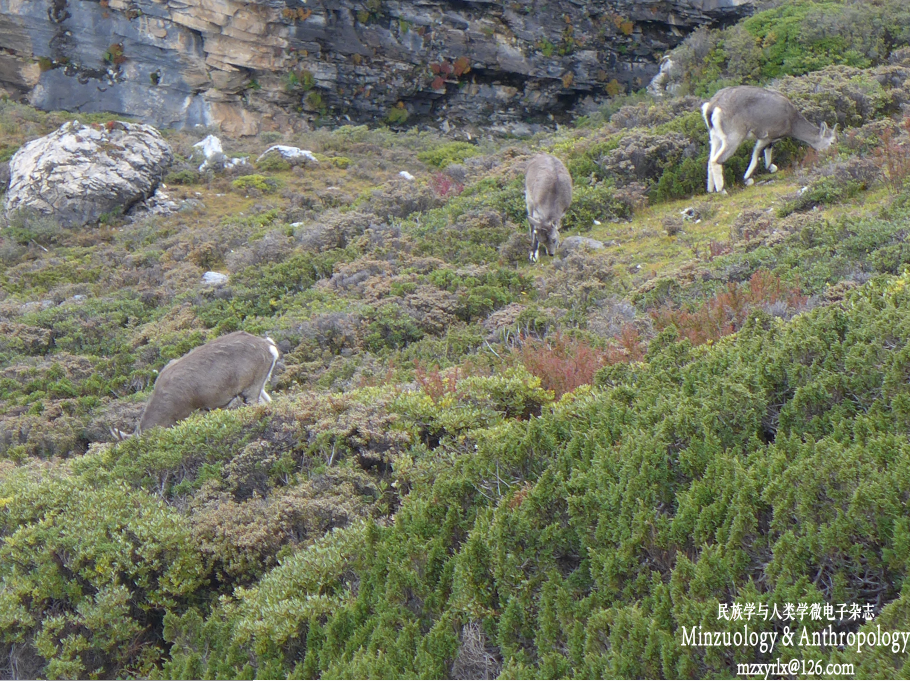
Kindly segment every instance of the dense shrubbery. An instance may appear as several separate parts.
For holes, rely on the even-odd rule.
[[[398,469],[398,482],[411,488],[391,526],[355,525],[326,536],[204,619],[197,613],[169,616],[167,635],[175,644],[167,673],[230,676],[254,673],[265,675],[447,676],[470,644],[466,631],[488,643],[489,666],[517,676],[708,676],[728,673],[731,662],[755,661],[755,651],[734,652],[732,658],[681,646],[679,626],[717,626],[717,602],[864,602],[871,588],[888,604],[881,616],[892,622],[904,606],[899,587],[907,573],[902,494],[909,480],[903,357],[909,341],[907,280],[899,278],[853,298],[848,308],[831,307],[807,314],[785,326],[762,313],[753,313],[735,339],[702,353],[668,329],[653,342],[645,365],[616,365],[600,374],[603,391],[579,394],[529,422],[505,423],[442,447],[430,469],[424,453]],[[898,676],[905,659],[793,648],[775,653],[847,660]],[[861,623],[838,625],[855,631]]]
[[[47,220],[18,220],[0,230],[0,676],[37,677],[726,677],[736,662],[796,658],[856,663],[858,676],[908,676],[907,655],[793,647],[768,654],[681,646],[680,626],[718,628],[717,603],[874,603],[882,628],[906,629],[908,549],[910,278],[907,125],[888,118],[910,102],[901,53],[904,7],[887,0],[860,16],[853,5],[830,1],[784,3],[736,27],[694,34],[678,54],[699,53],[688,88],[704,94],[725,83],[777,81],[810,118],[850,125],[823,161],[794,141],[777,145],[780,172],[764,187],[664,205],[704,191],[707,135],[696,96],[654,102],[631,96],[611,105],[612,121],[520,141],[451,142],[431,132],[347,127],[231,142],[231,153],[257,157],[267,143],[307,144],[322,161],[305,170],[277,164],[259,176],[175,166],[169,194],[196,207],[167,217],[124,218],[76,233]],[[133,430],[160,368],[208,339],[239,328],[273,337],[284,353],[270,404],[195,414],[175,427],[112,443],[108,426]],[[523,163],[541,149],[563,157],[575,181],[575,200],[563,223],[563,235],[588,230],[605,248],[565,252],[529,265]],[[1,155],[63,119],[0,101]],[[746,143],[724,168],[730,185],[743,174],[752,148]],[[198,134],[167,132],[178,158],[188,158]],[[230,275],[224,284],[201,283],[208,269]]]
[[[247,192],[254,191],[266,194],[276,192],[280,186],[280,182],[273,178],[269,178],[259,174],[252,174],[238,178],[232,182],[233,187],[238,190]]]
[[[783,76],[805,74],[834,65],[864,68],[885,63],[910,43],[910,10],[899,0],[864,5],[838,0],[822,0],[817,2],[785,2],[775,8],[762,11],[734,26],[722,30],[698,29],[673,54],[673,77],[693,94],[705,96],[726,85],[759,83]]]
[[[418,153],[417,158],[430,166],[442,170],[451,165],[463,163],[466,159],[480,154],[481,153],[476,146],[465,142],[452,142],[436,148]]]
[[[5,537],[0,551],[0,610],[1,646],[26,647],[26,669],[12,670],[27,675],[46,675],[51,678],[113,677],[126,674],[149,675],[162,655],[160,621],[166,612],[179,612],[199,599],[208,575],[185,516],[144,491],[132,490],[120,483],[93,486],[60,472],[27,467],[5,472],[0,482],[0,536]]]
[[[902,105],[910,101],[910,66],[883,67],[869,71],[843,66],[833,66],[798,78],[792,77],[781,78],[776,87],[792,101],[808,120],[817,122],[826,121],[831,125],[852,126],[858,127],[877,118],[897,113]]]
[[[779,243],[761,245],[748,252],[727,254],[714,260],[713,266],[720,277],[741,280],[750,276],[759,269],[768,269],[786,279],[797,281],[805,294],[812,295],[824,295],[829,288],[841,282],[864,283],[878,273],[900,273],[910,261],[903,246],[904,234],[909,219],[905,209],[895,209],[878,217],[854,218],[847,217],[839,220],[811,219]],[[697,286],[690,295],[701,288]]]

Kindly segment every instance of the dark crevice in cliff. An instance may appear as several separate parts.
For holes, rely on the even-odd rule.
[[[489,122],[519,121],[530,122],[565,121],[571,117],[570,111],[575,107],[580,98],[603,90],[598,86],[590,89],[564,90],[559,78],[539,78],[476,68],[463,83],[446,83],[446,92],[421,90],[405,99],[409,112],[416,117],[443,118],[459,119],[464,117],[465,110],[473,109],[472,99],[475,95],[465,92],[466,87],[488,86],[502,88],[513,88],[524,96],[537,91],[545,93],[545,104],[535,106],[524,100],[517,100],[497,105],[491,102],[489,97],[481,94],[477,95],[476,113],[484,112]]]
[[[51,22],[57,24],[62,24],[66,19],[70,18],[71,15],[67,9],[67,0],[53,0],[53,2],[48,9],[48,17]]]
[[[499,85],[524,89],[529,81],[540,80],[536,78],[513,72],[500,71],[482,68],[473,68],[468,75],[467,81],[474,84],[489,85]],[[450,87],[459,87],[454,85],[450,85]]]

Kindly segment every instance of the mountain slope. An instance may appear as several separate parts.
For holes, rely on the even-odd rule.
[[[524,139],[491,135],[467,142],[416,129],[403,132],[352,126],[224,141],[227,154],[251,158],[245,169],[200,172],[191,146],[208,132],[164,131],[178,158],[165,183],[179,210],[170,216],[110,216],[93,229],[67,230],[51,220],[19,217],[5,222],[0,235],[0,665],[6,676],[219,678],[352,677],[728,677],[738,663],[786,660],[855,665],[856,675],[892,678],[910,674],[906,652],[776,643],[772,650],[685,645],[683,630],[741,631],[744,621],[719,618],[719,606],[869,605],[876,619],[837,617],[835,631],[907,630],[907,373],[910,210],[907,111],[910,69],[898,35],[885,50],[880,37],[901,7],[881,3],[882,20],[845,34],[867,63],[809,42],[810,65],[774,50],[769,34],[822,7],[835,27],[853,15],[850,4],[790,2],[727,29],[691,36],[671,58],[680,64],[704,47],[717,68],[676,81],[680,94],[657,101],[636,95],[560,130]],[[209,412],[123,442],[111,442],[109,426],[132,431],[160,368],[202,342],[237,329],[273,337],[285,353],[271,405]],[[697,98],[728,82],[768,76],[813,120],[844,125],[837,146],[822,158],[791,141],[778,145],[780,172],[740,185],[751,150],[746,144],[725,167],[730,195],[704,195],[707,137]],[[602,250],[574,249],[529,265],[522,163],[540,150],[562,157],[574,178],[576,196],[561,233],[598,239]],[[2,101],[3,156],[72,117]],[[749,630],[781,634],[788,625],[818,634],[830,623],[807,616],[795,621],[752,617]],[[312,150],[319,162],[296,166],[258,155],[277,141]],[[742,73],[726,51],[747,32],[758,47],[757,69]],[[207,270],[229,275],[226,285],[204,285]]]

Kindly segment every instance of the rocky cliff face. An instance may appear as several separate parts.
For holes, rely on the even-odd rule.
[[[41,108],[110,112],[134,116],[158,126],[218,125],[230,135],[255,134],[261,130],[303,127],[317,115],[352,122],[387,120],[394,123],[426,117],[443,125],[513,126],[527,120],[561,114],[584,100],[643,86],[657,71],[657,59],[699,24],[733,21],[749,11],[756,0],[463,0],[0,0],[0,88]]]

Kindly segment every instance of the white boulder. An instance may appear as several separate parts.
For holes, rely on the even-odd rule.
[[[223,166],[226,160],[223,150],[222,144],[219,138],[213,135],[209,135],[201,141],[193,145],[193,148],[199,150],[204,158],[204,160],[198,169],[200,173],[209,168],[218,168]]]
[[[155,128],[141,124],[114,122],[103,125],[82,125],[77,121],[70,121],[51,134],[26,143],[10,160],[10,184],[6,201],[7,216],[22,212],[32,212],[53,216],[62,226],[75,227],[97,222],[102,215],[120,211],[124,213],[134,205],[152,195],[173,159],[170,147]]]
[[[192,146],[199,151],[194,152],[192,156],[198,160],[200,154],[204,159],[198,168],[199,173],[209,169],[215,170],[225,168],[232,168],[244,165],[247,165],[247,157],[228,158],[224,153],[222,143],[220,139],[212,134]]]
[[[256,162],[258,163],[271,153],[277,153],[285,160],[293,164],[300,163],[307,161],[318,163],[318,160],[312,152],[295,147],[284,145],[273,145],[260,155]]]
[[[215,286],[225,284],[229,281],[229,276],[224,274],[212,271],[206,271],[202,278],[202,283]]]

